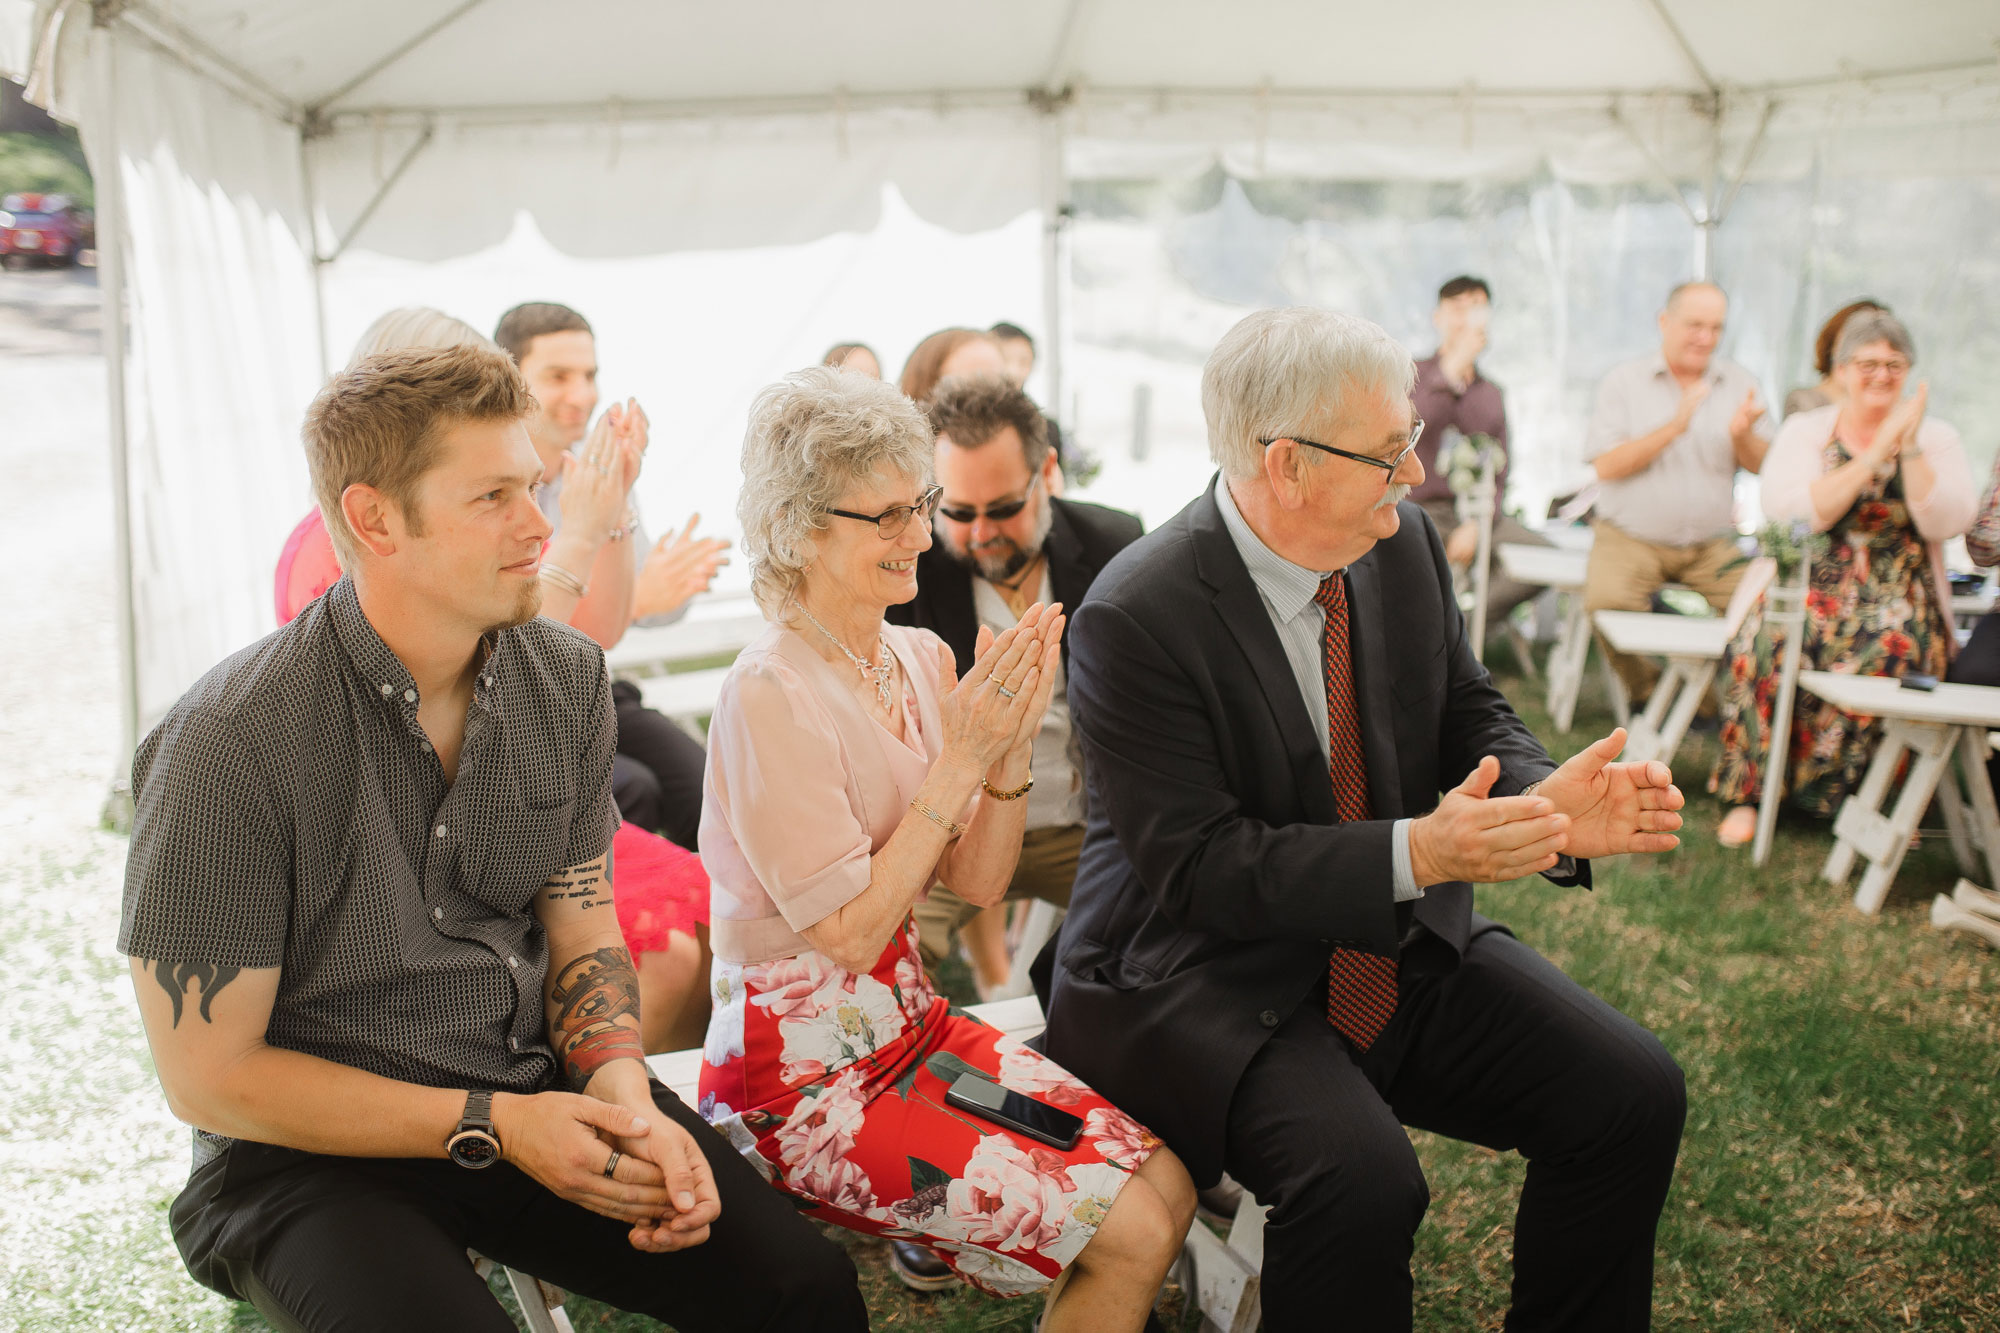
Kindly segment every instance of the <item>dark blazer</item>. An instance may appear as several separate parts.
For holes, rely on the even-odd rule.
[[[1227,1111],[1242,1071],[1272,1031],[1301,1003],[1322,993],[1331,940],[1356,940],[1411,967],[1454,967],[1470,936],[1493,925],[1473,915],[1470,885],[1432,885],[1410,914],[1393,903],[1392,820],[1428,811],[1489,752],[1503,767],[1493,794],[1510,796],[1556,767],[1472,656],[1437,530],[1414,502],[1400,505],[1401,529],[1349,567],[1351,627],[1358,709],[1374,820],[1337,824],[1331,782],[1304,700],[1265,607],[1209,492],[1111,562],[1071,620],[1068,696],[1088,775],[1089,819],[1069,915],[1060,934],[1048,1001],[1047,1053],[1163,1137],[1202,1184],[1220,1173]],[[1575,863],[1574,879],[1588,883],[1588,864]]]
[[[1110,559],[1140,537],[1144,527],[1134,514],[1094,504],[1051,498],[1051,526],[1045,546],[1053,597],[1073,612]],[[941,538],[917,558],[917,595],[909,602],[888,607],[886,617],[892,623],[931,629],[950,646],[961,672],[973,661],[979,623],[973,599],[972,570],[949,554]],[[1063,650],[1066,664],[1069,647],[1066,633]]]

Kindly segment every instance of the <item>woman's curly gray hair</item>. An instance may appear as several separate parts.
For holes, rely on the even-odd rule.
[[[755,599],[767,618],[778,619],[817,552],[814,535],[827,527],[828,511],[854,482],[891,477],[928,481],[933,469],[935,442],[924,413],[894,386],[862,375],[816,367],[794,373],[763,390],[753,402],[741,456],[742,486],[737,508]]]

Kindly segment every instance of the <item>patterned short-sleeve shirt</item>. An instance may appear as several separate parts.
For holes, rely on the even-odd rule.
[[[550,872],[604,855],[617,825],[610,776],[615,727],[602,651],[583,635],[545,618],[488,635],[452,784],[420,726],[416,683],[366,619],[351,581],[343,578],[280,631],[224,660],[181,698],[137,750],[132,781],[136,807],[118,948],[135,957],[281,970],[267,1042],[418,1085],[534,1092],[555,1085],[556,1062],[547,1042],[543,993],[548,947],[530,904]]]

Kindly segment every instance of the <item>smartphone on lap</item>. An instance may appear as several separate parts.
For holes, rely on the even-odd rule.
[[[1005,1088],[976,1072],[965,1072],[945,1092],[946,1103],[976,1116],[1064,1151],[1074,1148],[1084,1122],[1075,1116]]]

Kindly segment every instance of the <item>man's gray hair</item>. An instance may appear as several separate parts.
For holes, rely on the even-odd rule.
[[[1905,325],[1889,312],[1882,310],[1861,310],[1851,316],[1842,327],[1836,346],[1834,361],[1835,366],[1847,364],[1863,347],[1879,342],[1885,343],[1911,363],[1916,361],[1913,341]]]
[[[1237,322],[1220,340],[1206,362],[1202,378],[1202,400],[1211,457],[1228,479],[1245,480],[1262,472],[1263,440],[1283,437],[1328,442],[1347,424],[1354,395],[1408,398],[1415,381],[1415,363],[1406,349],[1377,324],[1357,316],[1303,306],[1258,311]],[[1303,450],[1314,463],[1325,457],[1318,450]]]
[[[935,441],[923,412],[891,383],[822,366],[796,372],[763,390],[753,402],[741,456],[742,486],[737,508],[755,599],[767,618],[778,619],[817,553],[814,535],[828,527],[828,511],[854,482],[883,478],[912,479],[927,483],[933,468]]]

